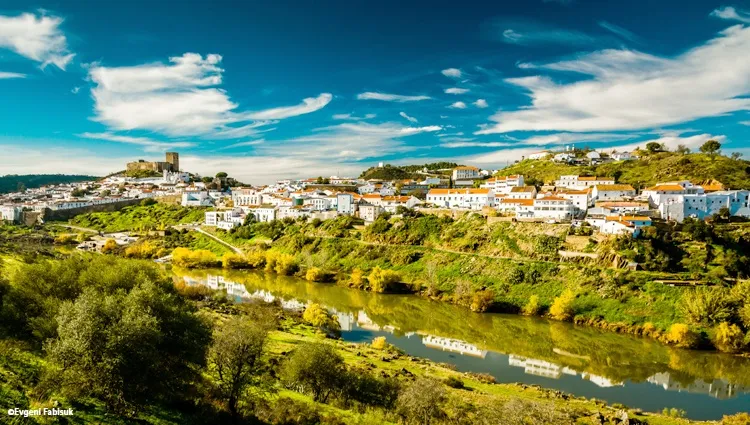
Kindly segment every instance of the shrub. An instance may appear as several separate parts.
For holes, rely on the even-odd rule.
[[[229,269],[244,269],[251,268],[251,265],[246,257],[240,254],[232,252],[226,252],[222,257],[222,267]]]
[[[375,267],[368,276],[368,281],[370,285],[370,289],[374,292],[382,293],[387,292],[392,292],[401,288],[399,286],[400,275],[396,272],[391,270],[383,269],[379,267]]]
[[[308,305],[303,314],[303,319],[311,325],[327,332],[332,331],[337,331],[340,327],[338,320],[335,316],[329,314],[327,310],[320,305],[315,303],[312,303]]]
[[[570,289],[566,289],[562,294],[555,299],[550,309],[550,313],[551,317],[557,320],[567,321],[572,319],[574,312],[573,303],[576,297],[575,293]]]
[[[476,293],[472,296],[472,300],[470,308],[473,312],[484,312],[491,308],[494,303],[495,295],[494,291],[490,290],[483,290]]]
[[[117,250],[118,246],[115,240],[113,239],[107,239],[101,250],[102,253],[105,254],[111,253]]]
[[[271,251],[267,251],[265,257],[265,271],[273,271],[279,274],[285,275],[289,275],[293,274],[297,267],[294,256],[288,254]]]
[[[453,376],[449,376],[445,381],[446,385],[452,388],[458,389],[462,389],[465,387],[464,383],[460,378]]]
[[[681,303],[681,310],[683,314],[691,323],[698,324],[702,323],[713,324],[727,321],[731,318],[733,310],[733,304],[729,292],[723,288],[716,287],[712,288],[697,288],[693,291],[686,293],[683,297]]]
[[[667,342],[675,345],[679,347],[690,348],[696,346],[698,341],[698,336],[685,324],[676,323],[671,326],[665,337]]]
[[[321,343],[306,343],[299,346],[292,354],[284,365],[281,371],[281,378],[287,387],[294,390],[312,395],[314,401],[325,403],[331,395],[340,390],[342,386],[342,378],[346,372],[343,359],[330,345]]]
[[[674,408],[666,408],[666,407],[661,411],[662,415],[675,418],[684,418],[686,414],[685,410]]]
[[[326,278],[326,273],[319,268],[315,267],[310,267],[306,272],[305,276],[306,280],[313,282],[323,282]]]
[[[194,251],[187,248],[180,247],[175,249],[172,254],[172,263],[180,267],[191,268],[200,268],[217,267],[222,263],[217,258],[215,254],[207,250],[198,250]]]
[[[745,305],[741,308],[739,314],[741,319],[743,323],[746,328],[750,329],[750,300],[748,300]]]
[[[387,409],[392,409],[398,397],[400,386],[399,381],[395,378],[381,378],[367,370],[356,370],[348,370],[343,376],[343,382],[341,394],[346,405],[351,399],[365,405],[381,407]]]
[[[174,285],[178,293],[179,293],[184,297],[188,299],[195,300],[202,300],[207,298],[215,292],[210,288],[204,285],[186,285],[184,281],[181,280]]]
[[[423,424],[429,424],[435,419],[441,418],[444,414],[442,409],[442,405],[446,399],[446,393],[441,383],[433,379],[427,378],[418,378],[399,395],[397,403],[398,407],[398,413],[405,418],[408,423]]]
[[[360,268],[353,268],[351,275],[351,282],[352,286],[356,288],[363,289],[368,287],[368,283],[367,278],[364,273]]]
[[[721,421],[721,425],[750,425],[750,413],[738,413],[734,415],[724,415]]]
[[[156,245],[149,241],[145,241],[131,245],[126,248],[124,254],[126,258],[149,259],[155,257],[159,249]]]
[[[70,234],[62,234],[58,236],[57,236],[54,241],[55,244],[62,244],[60,245],[70,244],[76,242],[75,236]]]
[[[538,295],[531,295],[529,300],[523,308],[522,310],[522,314],[530,316],[539,314],[541,307]]]
[[[266,262],[266,254],[262,251],[249,251],[245,256],[247,262],[250,267],[255,268],[260,268],[265,266]]]
[[[388,344],[385,337],[381,336],[373,339],[372,344],[371,344],[374,349],[383,350],[383,349],[387,348]]]
[[[745,344],[744,341],[744,334],[738,325],[722,322],[717,326],[713,340],[714,345],[721,351],[733,353],[741,351]]]

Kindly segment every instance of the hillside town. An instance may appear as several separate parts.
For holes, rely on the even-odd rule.
[[[136,161],[126,165],[127,171],[108,176],[96,182],[85,182],[48,186],[0,195],[0,212],[3,220],[14,222],[40,221],[52,213],[67,211],[72,213],[95,211],[108,206],[115,209],[152,198],[171,200],[185,207],[207,207],[204,225],[230,231],[249,220],[260,222],[302,218],[326,220],[342,215],[356,216],[369,224],[383,214],[394,214],[413,209],[426,213],[457,213],[471,211],[501,220],[570,223],[573,227],[588,226],[604,234],[627,234],[637,237],[645,226],[650,226],[654,220],[682,222],[687,218],[703,219],[716,215],[750,217],[750,190],[726,190],[721,182],[666,181],[638,190],[630,185],[617,182],[615,178],[599,176],[561,175],[551,184],[536,186],[527,184],[523,175],[493,176],[495,172],[471,166],[457,166],[441,175],[426,175],[424,179],[385,180],[334,176],[292,180],[280,180],[273,184],[260,186],[232,186],[237,182],[223,172],[213,177],[203,177],[180,170],[178,153],[168,151],[165,162]],[[571,159],[548,155],[538,160],[567,161]],[[629,154],[619,156],[623,162],[633,157]],[[133,171],[139,174],[135,178],[128,175]]]

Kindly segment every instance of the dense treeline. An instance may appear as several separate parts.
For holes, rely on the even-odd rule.
[[[31,175],[10,175],[0,176],[0,193],[9,193],[29,189],[36,188],[47,185],[69,183],[96,180],[97,177],[85,175],[42,174],[33,174]]]

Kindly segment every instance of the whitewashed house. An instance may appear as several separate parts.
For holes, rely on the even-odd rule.
[[[566,188],[570,189],[581,190],[598,185],[610,185],[615,183],[615,178],[590,176],[590,177],[575,175],[562,175],[559,179],[554,182],[554,185],[559,188]]]
[[[563,152],[564,153],[559,153],[555,155],[554,154],[553,161],[558,162],[568,162],[572,160],[575,156],[569,153]]]
[[[619,201],[635,197],[636,193],[635,189],[631,185],[623,184],[603,184],[601,185],[595,185],[591,192],[591,198],[595,201]]]
[[[217,211],[210,211],[205,213],[205,219],[204,224],[207,226],[215,227],[226,230],[230,230],[243,224],[246,216],[242,208],[235,208],[231,210]]]
[[[383,208],[378,205],[361,204],[359,207],[359,217],[366,222],[372,222],[376,220],[379,215],[383,212]]]
[[[531,160],[541,160],[547,158],[550,154],[551,156],[550,152],[546,151],[540,151],[542,152],[537,152],[530,154],[529,154],[527,158]]]
[[[341,193],[337,195],[337,213],[345,215],[353,215],[356,210],[356,206],[353,195],[348,193]]]
[[[480,210],[485,207],[494,206],[494,194],[490,189],[482,188],[461,188],[459,189],[432,189],[427,193],[426,202],[442,208],[454,208]]]
[[[248,215],[252,215],[257,222],[270,222],[276,219],[276,208],[271,206],[252,206],[248,207],[242,207],[242,210]]]
[[[231,188],[231,195],[234,206],[243,206],[260,205],[264,202],[262,201],[263,194],[255,189],[251,188]]]
[[[645,226],[650,226],[652,223],[651,218],[646,216],[606,216],[604,217],[591,217],[586,219],[587,222],[602,233],[615,235],[620,234],[629,234],[633,237],[638,237]]]
[[[479,169],[475,167],[471,166],[460,166],[452,169],[452,178],[454,181],[465,180],[474,180],[480,178]]]
[[[505,198],[495,203],[498,210],[499,211],[506,214],[514,214],[518,218],[534,218],[534,199],[511,199]]]
[[[535,199],[537,196],[537,191],[535,186],[520,186],[518,187],[513,187],[507,195],[506,198],[511,199]]]
[[[182,206],[195,207],[199,207],[210,206],[214,205],[214,201],[209,195],[208,191],[199,191],[191,190],[183,192],[181,202]]]
[[[534,199],[533,203],[534,209],[534,218],[543,219],[550,219],[558,221],[570,220],[575,216],[575,211],[572,203],[570,200],[556,196],[545,196]]]
[[[15,223],[20,221],[22,212],[22,208],[17,206],[9,205],[0,206],[0,221],[6,221],[11,223]]]
[[[584,190],[570,190],[558,192],[555,195],[562,198],[570,200],[578,216],[581,213],[587,211],[588,208],[592,201],[590,189]]]
[[[507,176],[493,177],[486,180],[483,183],[480,187],[490,189],[496,194],[505,194],[510,193],[511,189],[516,187],[520,187],[524,185],[524,177],[521,175],[511,175]]]
[[[744,190],[737,190],[735,191],[718,191],[705,194],[679,195],[671,197],[659,205],[659,210],[662,218],[681,222],[686,218],[704,219],[719,213],[722,208],[727,208],[731,216],[737,216],[750,217],[750,191]]]
[[[610,158],[611,158],[615,161],[624,161],[634,159],[634,158],[630,152],[614,152],[610,154]]]

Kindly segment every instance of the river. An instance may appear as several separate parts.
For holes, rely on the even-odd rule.
[[[720,419],[723,415],[750,411],[750,359],[718,353],[675,349],[647,339],[542,319],[503,314],[478,314],[450,304],[432,301],[412,295],[395,295],[377,294],[325,284],[310,283],[302,279],[260,272],[213,270],[185,270],[173,268],[175,279],[183,279],[188,285],[206,285],[215,289],[223,289],[238,302],[253,299],[280,302],[285,309],[302,309],[309,301],[324,305],[339,318],[343,339],[354,342],[368,342],[379,335],[410,355],[454,365],[459,371],[491,374],[499,382],[518,382],[556,389],[579,396],[594,398],[654,412],[667,407],[685,410],[687,418],[703,420]]]

